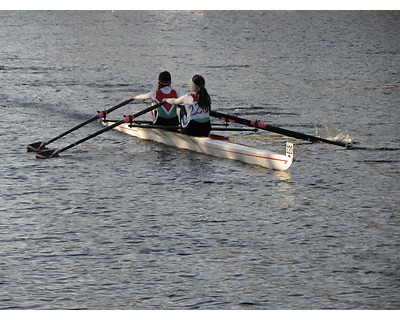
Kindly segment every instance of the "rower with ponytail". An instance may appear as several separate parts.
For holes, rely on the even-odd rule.
[[[190,81],[190,86],[191,92],[176,99],[163,99],[168,103],[176,105],[184,104],[181,109],[180,124],[182,132],[188,135],[195,136],[209,136],[211,129],[211,125],[209,113],[211,109],[211,99],[205,87],[205,79],[200,75],[194,75]]]

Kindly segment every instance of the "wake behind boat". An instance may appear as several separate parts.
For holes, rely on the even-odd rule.
[[[169,131],[162,128],[155,128],[150,126],[132,123],[124,123],[114,127],[114,129],[139,138],[154,141],[178,148],[185,149],[213,156],[241,161],[246,163],[253,164],[275,170],[279,170],[283,171],[288,169],[291,165],[293,160],[293,145],[288,143],[286,149],[287,154],[283,155],[230,141],[229,138],[213,135],[209,137],[198,137],[190,136],[173,131]],[[106,126],[112,125],[115,122],[104,120],[101,123]]]

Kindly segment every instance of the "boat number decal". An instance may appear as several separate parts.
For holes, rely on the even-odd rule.
[[[286,156],[287,156],[293,159],[293,154],[294,148],[292,143],[288,143],[287,141],[286,146]]]

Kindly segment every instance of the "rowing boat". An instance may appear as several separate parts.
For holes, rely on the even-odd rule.
[[[284,171],[288,169],[292,163],[293,159],[293,144],[287,143],[286,147],[286,155],[284,155],[246,145],[233,142],[226,137],[215,135],[210,135],[210,137],[198,137],[190,136],[174,131],[166,130],[162,128],[143,125],[132,123],[124,123],[115,127],[114,129],[138,138],[155,141],[161,143],[178,148],[185,149],[213,156],[241,161],[247,163],[257,165],[271,169]],[[113,122],[105,120],[101,123],[106,126],[111,126]]]

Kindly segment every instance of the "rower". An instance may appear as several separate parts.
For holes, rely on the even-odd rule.
[[[205,87],[205,79],[200,75],[196,75],[191,78],[190,85],[191,92],[176,99],[171,98],[162,100],[171,104],[178,105],[182,104],[185,105],[181,109],[181,119],[180,124],[183,133],[193,136],[209,136],[211,129],[211,125],[209,113],[211,109],[211,99]]]
[[[132,99],[144,100],[151,99],[153,100],[152,105],[161,102],[167,98],[177,98],[178,96],[177,91],[171,88],[171,76],[168,71],[164,71],[159,74],[158,83],[158,89],[149,92],[145,94],[142,94],[132,97]],[[164,126],[179,126],[179,120],[177,114],[177,107],[172,104],[167,103],[162,105],[153,112],[153,124]]]

